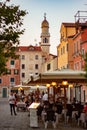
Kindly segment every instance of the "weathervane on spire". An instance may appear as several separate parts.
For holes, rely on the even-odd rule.
[[[46,13],[44,13],[44,18],[46,21]]]

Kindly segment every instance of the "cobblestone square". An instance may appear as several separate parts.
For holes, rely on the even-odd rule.
[[[8,99],[6,98],[0,98],[0,130],[36,130],[34,129],[39,130],[39,129],[42,130],[46,129],[44,127],[44,125],[43,123],[40,119],[39,123],[39,127],[37,128],[31,128],[29,122],[29,112],[25,112],[21,111],[17,112],[17,116],[13,116],[15,115],[11,116],[10,114],[10,110],[8,102]],[[57,127],[56,129],[55,127],[55,129],[60,130],[67,130],[65,129],[70,130],[82,130],[85,128],[75,126],[74,124],[74,126],[70,124],[67,124],[67,125],[62,122],[63,123],[59,123]],[[50,130],[54,129],[51,125],[49,125],[47,129]]]

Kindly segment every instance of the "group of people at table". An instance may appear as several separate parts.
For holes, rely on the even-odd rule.
[[[77,102],[75,99],[71,102],[68,102],[67,100],[66,106],[66,110],[64,107],[64,101],[63,103],[60,97],[60,99],[56,98],[58,99],[54,102],[52,95],[51,94],[48,101],[48,93],[46,92],[47,93],[42,92],[42,94],[38,95],[38,93],[33,93],[35,92],[30,93],[27,95],[24,94],[24,92],[21,92],[21,95],[16,94],[11,91],[10,96],[9,94],[9,99],[10,109],[11,115],[17,115],[15,108],[16,106],[18,111],[20,109],[27,111],[25,110],[29,111],[28,109],[30,105],[34,102],[40,102],[40,104],[38,108],[37,109],[37,115],[39,120],[41,118],[45,125],[45,128],[47,128],[49,122],[52,121],[53,127],[55,128],[60,120],[61,119],[65,119],[63,120],[67,123],[73,119],[77,121],[77,122],[79,126],[80,121],[81,121],[83,126],[86,127],[87,121],[87,103],[84,103],[82,106],[81,102]]]

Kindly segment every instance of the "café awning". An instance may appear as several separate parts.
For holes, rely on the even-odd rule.
[[[36,77],[38,78],[34,77],[36,78],[32,77],[30,82],[27,84],[39,84],[37,83],[42,84],[50,83],[54,81],[55,82],[60,83],[64,80],[66,80],[71,83],[86,83],[87,81],[87,80],[84,75],[85,75],[85,71],[72,70],[68,69],[64,69],[62,70],[58,70],[47,72],[42,73],[38,76]]]

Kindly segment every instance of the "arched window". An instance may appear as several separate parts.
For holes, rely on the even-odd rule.
[[[43,41],[43,43],[48,43],[48,39],[46,38],[44,38]]]
[[[49,39],[45,38],[45,43],[48,43],[48,40]]]

